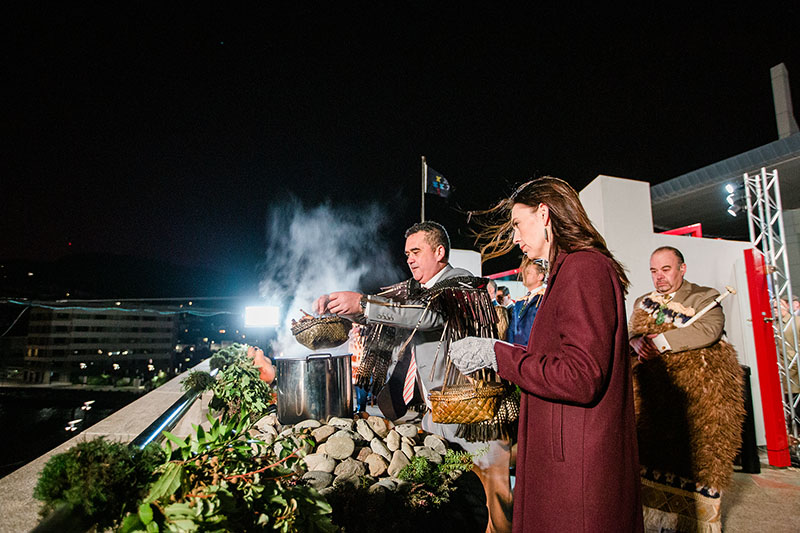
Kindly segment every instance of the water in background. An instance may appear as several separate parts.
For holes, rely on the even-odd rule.
[[[139,397],[142,393],[115,391],[94,391],[81,389],[25,388],[5,388],[0,388],[0,426],[2,433],[0,440],[0,478],[5,476],[78,434]],[[69,421],[81,420],[75,424],[77,431],[66,431]],[[84,402],[94,400],[89,410],[81,410]]]

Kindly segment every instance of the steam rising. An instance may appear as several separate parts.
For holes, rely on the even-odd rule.
[[[387,209],[374,204],[364,207],[339,208],[323,205],[307,209],[297,201],[271,209],[267,225],[267,243],[263,277],[259,287],[261,296],[267,304],[280,305],[286,314],[278,339],[275,353],[306,350],[293,338],[289,329],[292,318],[299,319],[301,315],[300,308],[311,313],[313,301],[322,294],[344,290],[362,291],[365,284],[389,284],[401,280],[405,274],[395,264],[395,260],[389,250],[388,237],[394,246],[402,246],[401,236],[386,235],[385,228]]]

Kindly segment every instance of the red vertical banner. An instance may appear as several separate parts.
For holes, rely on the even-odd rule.
[[[778,367],[777,353],[772,323],[773,318],[768,289],[767,277],[768,273],[763,254],[756,249],[749,249],[744,252],[746,268],[757,364],[769,465],[788,468],[791,464]]]

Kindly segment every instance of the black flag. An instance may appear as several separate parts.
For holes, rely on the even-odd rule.
[[[449,196],[451,189],[450,185],[446,178],[440,173],[428,166],[427,171],[426,193],[430,194],[434,194],[445,198]]]

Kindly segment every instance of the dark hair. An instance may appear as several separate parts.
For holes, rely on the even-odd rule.
[[[432,221],[425,221],[416,223],[407,229],[404,236],[406,238],[418,232],[424,232],[426,236],[425,240],[434,250],[440,245],[444,246],[445,252],[444,261],[449,260],[450,244],[450,240],[446,229],[439,223]]]
[[[497,289],[497,291],[502,291],[504,296],[508,296],[509,294],[509,290],[507,286],[498,286]]]
[[[653,251],[651,254],[651,257],[658,252],[665,251],[669,251],[673,253],[677,257],[679,261],[679,265],[685,262],[683,254],[676,248],[671,246],[661,246]]]
[[[480,246],[483,261],[506,254],[514,247],[510,213],[515,204],[523,204],[535,208],[544,203],[549,208],[552,244],[550,250],[549,265],[554,264],[555,257],[561,252],[572,252],[589,249],[595,249],[609,258],[625,292],[630,284],[623,266],[616,260],[608,249],[605,241],[593,225],[581,203],[577,193],[566,181],[553,177],[547,176],[529,181],[518,187],[511,197],[500,202],[488,210],[471,214],[478,216],[477,223],[483,229],[478,232],[476,241]]]

